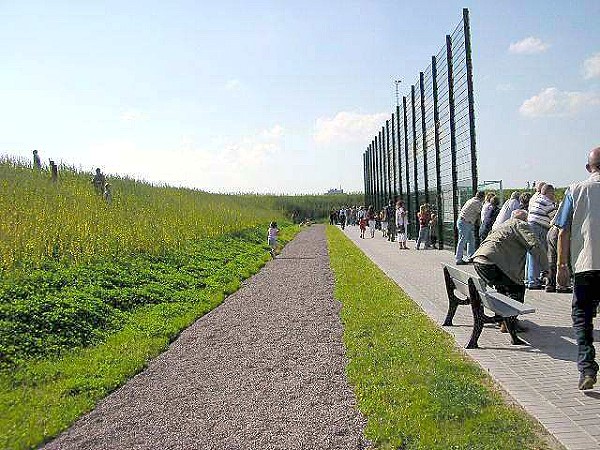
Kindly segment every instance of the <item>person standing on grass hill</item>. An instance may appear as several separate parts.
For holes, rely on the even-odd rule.
[[[519,195],[520,197],[519,191],[514,191],[511,195],[509,200],[506,201],[501,208],[492,226],[492,230],[496,228],[504,222],[510,219],[512,212],[520,208]]]
[[[112,198],[111,187],[109,183],[107,181],[104,186],[103,197],[106,202],[110,205],[112,202]]]
[[[100,168],[96,168],[96,172],[92,180],[92,184],[93,184],[97,194],[102,195],[104,190],[104,186],[106,183],[106,178],[104,174],[103,175]]]
[[[580,390],[592,389],[597,380],[598,364],[595,360],[595,349],[593,343],[593,320],[596,316],[600,300],[600,146],[589,153],[586,169],[591,174],[587,180],[572,184],[565,193],[564,199],[555,219],[555,224],[559,229],[558,242],[557,285],[567,285],[570,276],[568,266],[569,254],[574,276],[572,309],[572,320],[578,346],[578,354],[577,363],[580,374],[578,386]]]
[[[474,228],[477,221],[479,220],[485,194],[483,191],[478,191],[475,196],[466,202],[460,210],[459,217],[456,224],[458,231],[458,240],[455,257],[456,265],[468,264],[463,258],[465,245],[467,252],[467,258],[470,259],[475,251],[475,243]]]
[[[554,190],[552,185],[543,183],[540,192],[532,197],[529,203],[529,211],[527,219],[533,231],[538,238],[544,251],[543,260],[547,262],[547,243],[546,239],[548,231],[550,227],[551,215],[556,209]],[[542,289],[542,283],[540,277],[540,266],[541,262],[538,256],[529,253],[527,261],[527,285],[528,289]]]
[[[512,218],[491,232],[473,255],[474,268],[481,278],[489,285],[494,287],[499,292],[512,298],[520,303],[524,303],[525,286],[523,282],[526,257],[528,251],[541,258],[545,253],[538,239],[527,220],[527,212],[523,210],[517,210],[512,213]],[[513,344],[523,343],[521,341],[515,342],[513,339]],[[501,330],[506,331],[506,323]]]
[[[34,169],[41,169],[41,160],[37,150],[33,150],[33,165]]]
[[[406,244],[407,240],[407,214],[404,205],[404,201],[397,201],[396,218],[396,224],[398,235],[399,249],[408,249]]]
[[[394,243],[396,236],[396,210],[394,206],[393,200],[390,199],[388,205],[385,209],[385,213],[388,226],[388,240]]]
[[[279,229],[277,227],[277,223],[275,222],[271,222],[268,231],[268,246],[270,247],[270,251],[269,251],[272,258],[275,258],[276,254],[277,246],[277,237],[279,233]]]

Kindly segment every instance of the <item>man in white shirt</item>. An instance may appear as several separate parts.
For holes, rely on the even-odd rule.
[[[569,253],[574,277],[572,311],[573,326],[578,346],[578,354],[577,363],[580,377],[578,386],[580,390],[592,389],[597,380],[598,364],[595,360],[595,349],[593,343],[593,320],[596,316],[600,300],[600,146],[590,152],[586,168],[591,174],[587,180],[572,184],[565,193],[565,197],[554,221],[554,225],[559,228],[558,245],[557,284],[567,285],[569,281],[568,259]]]

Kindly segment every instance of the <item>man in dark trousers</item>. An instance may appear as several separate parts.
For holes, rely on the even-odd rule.
[[[586,169],[591,174],[587,180],[570,185],[555,219],[554,225],[559,229],[557,249],[557,284],[567,286],[570,278],[568,259],[570,254],[573,278],[572,320],[578,346],[577,364],[580,375],[578,386],[580,390],[592,389],[597,380],[598,364],[595,359],[595,349],[593,343],[593,320],[596,316],[600,300],[600,146],[589,153]]]
[[[385,209],[385,213],[388,224],[388,241],[394,242],[396,237],[396,209],[392,200],[390,198],[388,205]]]
[[[512,213],[511,218],[489,233],[473,256],[474,268],[481,278],[489,285],[494,287],[499,292],[512,298],[520,303],[524,303],[525,286],[523,282],[525,271],[525,262],[528,251],[540,258],[543,270],[547,270],[547,259],[543,258],[545,252],[540,242],[527,221],[527,212],[523,210],[517,210]],[[506,331],[506,325],[502,325],[502,331]]]

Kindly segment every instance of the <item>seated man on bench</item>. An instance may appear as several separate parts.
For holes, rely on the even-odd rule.
[[[547,258],[541,244],[527,222],[527,212],[523,210],[516,210],[512,214],[510,219],[491,231],[473,256],[474,267],[479,276],[489,285],[494,287],[500,293],[506,295],[521,303],[524,303],[525,286],[523,282],[525,271],[526,252],[530,251],[539,258],[542,264],[547,263]],[[506,325],[505,323],[501,324],[502,331],[506,332]],[[546,271],[548,267],[542,267],[542,271]]]

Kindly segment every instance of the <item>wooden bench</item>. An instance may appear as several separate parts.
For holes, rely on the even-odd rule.
[[[452,265],[442,263],[449,303],[447,315],[443,326],[453,326],[453,318],[459,305],[471,305],[474,323],[471,337],[466,347],[467,349],[478,348],[478,340],[485,323],[496,323],[504,321],[512,339],[512,344],[516,345],[527,344],[517,336],[516,325],[516,316],[535,312],[535,308],[527,307],[521,303],[486,286],[485,282],[476,275],[463,271]],[[494,312],[494,316],[485,315],[484,308]],[[458,292],[462,297],[457,296]]]

